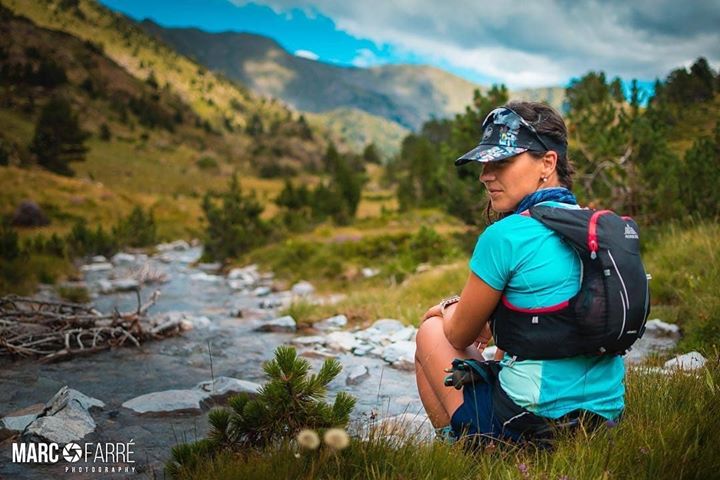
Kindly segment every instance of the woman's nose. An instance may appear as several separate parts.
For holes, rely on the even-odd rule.
[[[495,170],[493,166],[492,166],[487,163],[486,163],[484,164],[483,165],[482,170],[480,174],[479,179],[484,182],[488,180],[493,178],[495,174]]]

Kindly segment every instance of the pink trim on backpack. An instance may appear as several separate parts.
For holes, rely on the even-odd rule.
[[[558,304],[552,306],[536,308],[524,308],[516,306],[510,303],[506,296],[503,294],[502,299],[503,304],[509,309],[523,313],[541,314],[545,313],[549,313],[559,311],[569,306],[569,300],[564,301]]]

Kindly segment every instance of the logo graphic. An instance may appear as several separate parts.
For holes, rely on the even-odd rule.
[[[489,139],[493,132],[493,128],[492,125],[489,125],[485,130],[481,141],[485,141]]]
[[[624,235],[626,239],[638,239],[639,237],[637,233],[634,228],[628,224],[625,225]]]
[[[72,463],[79,461],[82,455],[82,449],[78,444],[74,443],[67,443],[63,449],[62,454],[65,460]]]

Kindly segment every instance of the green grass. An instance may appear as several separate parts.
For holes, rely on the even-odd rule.
[[[718,241],[720,234],[720,225],[716,222],[701,222],[693,221],[686,225],[670,225],[655,237],[644,255],[647,270],[654,278],[650,281],[653,306],[650,316],[679,324],[684,336],[680,346],[682,350],[697,349],[703,352],[711,352],[714,345],[720,345],[720,253]]]
[[[22,295],[30,295],[34,293],[38,283],[53,284],[59,280],[66,277],[75,271],[74,266],[65,259],[43,254],[36,254],[31,256],[22,256],[13,260],[0,259],[0,295],[12,293]]]
[[[213,459],[201,459],[194,469],[184,471],[179,477],[185,479],[255,479],[278,478],[315,479],[526,479],[703,479],[716,478],[720,460],[716,453],[720,451],[720,404],[716,401],[720,390],[720,366],[716,351],[711,362],[696,375],[679,373],[668,376],[630,371],[627,377],[627,406],[624,418],[616,428],[602,428],[593,432],[581,431],[560,433],[554,449],[546,450],[497,444],[474,452],[463,448],[461,444],[449,445],[442,443],[419,444],[411,437],[395,443],[373,434],[368,441],[354,438],[347,449],[336,452],[323,447],[315,451],[302,451],[291,441],[259,451],[227,452]]]

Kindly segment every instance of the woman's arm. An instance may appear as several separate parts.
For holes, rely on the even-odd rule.
[[[456,304],[447,308],[443,320],[443,327],[445,335],[451,345],[455,348],[461,350],[469,346],[478,339],[491,315],[501,298],[502,292],[492,288],[475,274],[471,272],[461,295],[460,301]]]

